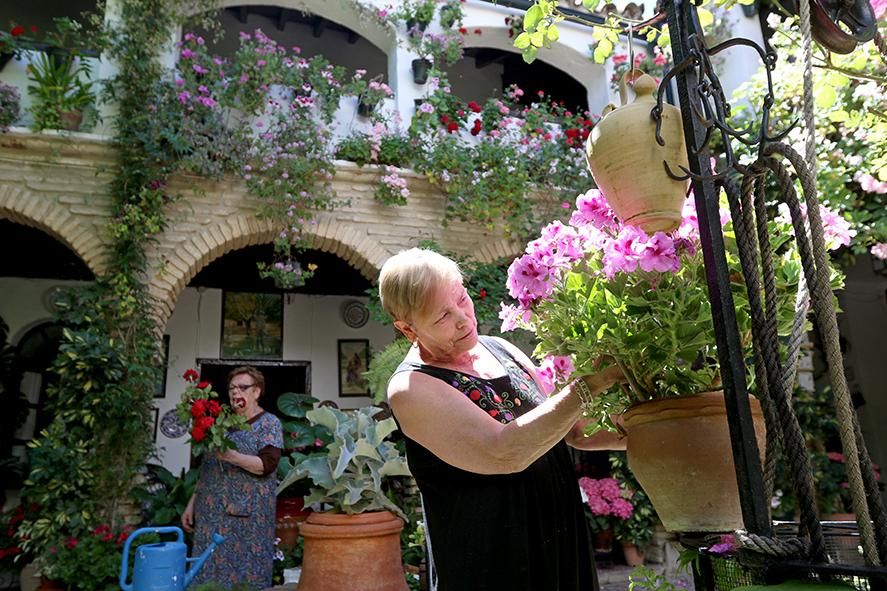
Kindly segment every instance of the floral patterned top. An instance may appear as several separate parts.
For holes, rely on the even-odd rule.
[[[228,588],[245,584],[257,589],[271,588],[275,531],[276,487],[277,483],[276,472],[261,476],[250,473],[228,462],[221,461],[210,455],[205,455],[201,463],[195,501],[194,555],[200,555],[209,544],[214,532],[226,537],[195,578],[194,584],[214,582]],[[240,453],[258,456],[260,451],[267,447],[283,448],[282,426],[278,418],[271,413],[263,412],[250,420],[250,430],[231,431],[228,435]]]
[[[408,462],[422,495],[429,555],[429,579],[432,591],[541,591],[595,591],[598,587],[590,540],[572,461],[565,443],[559,443],[523,471],[517,473],[487,475],[470,472],[448,464],[418,443],[405,436]],[[495,339],[480,336],[480,341],[502,364],[506,374],[490,380],[449,369],[405,361],[396,372],[415,371],[441,379],[474,402],[479,411],[502,423],[508,423],[542,403],[545,398],[528,371]]]

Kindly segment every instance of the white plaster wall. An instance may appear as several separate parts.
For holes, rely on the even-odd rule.
[[[393,329],[370,320],[363,328],[351,329],[342,321],[340,312],[343,302],[354,300],[366,301],[366,299],[347,296],[319,296],[286,294],[284,301],[283,360],[310,362],[312,395],[321,400],[332,400],[344,408],[354,408],[371,404],[370,398],[353,398],[339,399],[338,394],[338,377],[337,340],[342,339],[368,339],[373,352],[388,344],[394,337]],[[217,289],[186,288],[180,296],[165,331],[170,337],[169,364],[165,397],[154,401],[161,417],[178,403],[185,388],[185,382],[180,378],[187,369],[196,367],[196,360],[202,358],[219,359],[222,315],[222,291]],[[190,459],[187,438],[169,439],[158,431],[157,444],[159,461],[174,473],[189,465]]]
[[[9,338],[11,343],[17,343],[24,333],[36,325],[52,320],[52,313],[45,305],[47,292],[56,287],[69,287],[84,284],[82,282],[45,279],[34,279],[7,277],[0,277],[0,315],[5,321],[9,327]]]

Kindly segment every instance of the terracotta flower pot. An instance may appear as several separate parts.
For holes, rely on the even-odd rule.
[[[296,497],[288,498],[284,497],[277,499],[276,511],[275,532],[276,537],[280,539],[280,546],[291,548],[296,546],[298,539],[300,523],[304,522],[310,514],[311,510],[304,510],[304,497]]]
[[[667,175],[663,162],[667,161],[673,173],[682,174],[677,165],[688,166],[680,109],[667,104],[663,105],[661,132],[665,145],[661,147],[655,139],[656,124],[649,114],[655,105],[656,82],[648,75],[642,74],[633,85],[637,100],[626,105],[626,94],[622,96],[623,105],[615,108],[606,107],[604,116],[589,134],[586,146],[587,163],[594,180],[619,218],[624,223],[638,226],[648,233],[673,230],[679,226],[684,201],[687,193],[688,181],[675,181]],[[627,72],[620,85],[625,88]]]
[[[596,532],[592,536],[592,545],[596,554],[603,553],[608,553],[612,551],[614,536],[612,529],[606,529]]]
[[[61,123],[62,129],[69,131],[79,131],[82,121],[83,115],[81,111],[60,111],[59,116]]]
[[[623,556],[627,565],[634,567],[644,564],[645,558],[645,552],[636,545],[631,543],[623,542],[622,543]]]
[[[736,477],[726,416],[726,409],[722,391],[655,400],[634,405],[623,415],[628,444],[627,450],[629,466],[653,504],[666,529],[672,532],[727,532],[743,527]],[[752,398],[751,407],[759,453],[763,454],[765,449],[765,425],[759,402]]]
[[[401,560],[400,533],[403,527],[403,521],[389,511],[351,515],[326,513],[312,513],[299,529],[305,540],[302,571],[299,583],[299,591],[349,591],[356,588],[365,591],[408,591]]]

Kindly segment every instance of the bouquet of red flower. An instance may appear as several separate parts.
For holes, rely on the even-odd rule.
[[[218,402],[218,396],[209,382],[199,381],[199,375],[194,369],[188,369],[183,376],[188,384],[181,401],[176,408],[179,421],[191,423],[191,452],[195,456],[214,451],[223,451],[236,447],[227,436],[228,431],[249,428],[244,418],[234,413],[230,406]]]

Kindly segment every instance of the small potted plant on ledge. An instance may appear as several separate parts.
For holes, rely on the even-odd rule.
[[[299,591],[317,591],[333,589],[376,589],[380,591],[403,591],[407,589],[401,562],[400,539],[404,516],[402,510],[390,501],[383,486],[385,478],[410,475],[405,459],[393,443],[385,439],[397,428],[393,418],[375,419],[381,409],[369,407],[347,412],[328,407],[320,407],[305,413],[311,424],[323,426],[332,433],[333,439],[323,456],[312,455],[302,458],[278,487],[279,493],[298,480],[308,478],[312,483],[310,495],[305,499],[306,504],[319,503],[329,508],[323,512],[313,512],[299,529],[305,541],[302,571],[299,583]]]
[[[529,243],[525,255],[515,260],[509,270],[508,288],[519,305],[503,309],[503,331],[519,325],[534,331],[539,341],[536,352],[539,357],[569,356],[578,376],[594,372],[597,363],[619,365],[628,381],[595,398],[591,412],[598,424],[615,428],[610,417],[623,414],[628,436],[628,460],[634,474],[648,494],[668,531],[728,531],[742,527],[742,521],[720,377],[710,305],[693,199],[686,201],[682,222],[676,231],[648,233],[619,221],[602,194],[595,190],[579,197],[568,226],[556,221],[544,229],[540,238]],[[769,223],[778,295],[776,311],[779,335],[790,333],[800,266],[789,222],[780,216]],[[751,324],[747,296],[728,213],[722,216],[733,299],[746,359],[752,359]],[[835,214],[822,216],[832,223],[825,231],[832,246],[849,243],[849,224]],[[758,431],[758,449],[764,450],[764,426],[759,404],[751,400]],[[688,473],[699,475],[691,485],[685,479]],[[836,272],[833,287],[841,282]]]
[[[83,111],[94,103],[94,96],[92,92],[91,68],[88,62],[72,54],[56,55],[42,53],[28,66],[28,78],[31,83],[28,87],[28,93],[34,100],[34,104],[29,108],[33,118],[33,128],[38,131],[44,129],[63,129],[69,131],[79,131],[83,117]]]
[[[20,112],[20,96],[18,90],[14,87],[0,82],[0,132],[4,132],[19,119]]]
[[[621,486],[617,479],[610,477],[599,479],[593,479],[585,476],[578,479],[581,496],[587,506],[586,513],[593,537],[592,542],[596,554],[609,556],[613,545],[615,525],[632,517],[633,508],[628,491]]]

